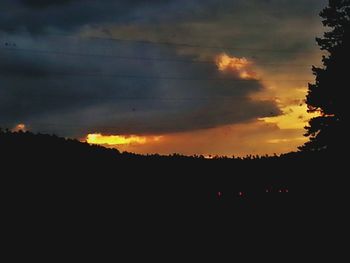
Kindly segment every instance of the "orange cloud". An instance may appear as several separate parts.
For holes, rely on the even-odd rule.
[[[215,60],[217,66],[220,71],[232,72],[236,74],[242,79],[257,79],[257,73],[252,70],[252,62],[245,58],[230,57],[225,53],[221,53],[223,54],[218,55]]]
[[[23,132],[27,131],[27,128],[25,124],[21,123],[17,125],[10,131],[15,132],[23,131]]]

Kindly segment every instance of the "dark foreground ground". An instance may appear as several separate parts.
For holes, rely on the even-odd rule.
[[[275,240],[272,250],[293,249],[304,243],[300,248],[310,252],[308,242],[326,242],[325,235],[341,232],[341,222],[345,220],[348,192],[345,178],[347,173],[344,161],[329,153],[296,153],[278,157],[239,160],[225,159],[209,160],[197,158],[151,156],[147,157],[120,153],[116,151],[50,136],[25,133],[4,133],[0,134],[0,149],[3,229],[6,233],[6,244],[15,249],[13,256],[34,255],[41,257],[47,253],[49,258],[59,258],[71,250],[80,259],[87,256],[101,261],[105,251],[115,251],[114,256],[118,259],[126,257],[128,262],[151,259],[163,261],[199,261],[200,257],[208,259],[211,251],[225,250],[236,254],[234,243],[239,243],[249,248],[254,242],[263,246],[270,239]],[[294,247],[284,242],[294,238],[298,240]],[[222,253],[215,252],[212,259],[218,261]],[[97,249],[103,252],[93,253]],[[189,257],[183,255],[190,253]]]

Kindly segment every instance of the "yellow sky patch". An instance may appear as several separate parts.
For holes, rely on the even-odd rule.
[[[308,123],[310,119],[314,117],[319,116],[319,114],[315,113],[308,113],[307,110],[307,106],[308,105],[305,104],[301,105],[293,105],[286,107],[282,109],[283,113],[282,115],[278,116],[262,118],[259,119],[267,123],[275,124],[281,129],[303,129]]]

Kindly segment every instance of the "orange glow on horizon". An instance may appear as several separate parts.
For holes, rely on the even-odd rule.
[[[140,145],[145,144],[150,141],[158,141],[162,138],[160,137],[162,136],[150,137],[131,135],[103,135],[99,133],[94,133],[96,134],[88,134],[85,141],[91,144],[104,145],[110,146],[127,145]]]
[[[105,135],[93,134],[89,136],[89,143],[93,144],[91,137],[94,143],[109,148],[115,148],[122,152],[128,152],[140,154],[153,154],[170,155],[176,153],[186,155],[201,155],[207,159],[212,159],[218,156],[245,156],[251,154],[263,155],[267,154],[271,155],[275,153],[279,154],[293,151],[304,142],[302,138],[304,131],[299,129],[297,130],[293,129],[285,130],[279,129],[276,125],[269,124],[263,121],[253,121],[248,123],[222,126],[214,128],[176,133],[163,134],[162,136],[154,136],[148,135],[142,136],[129,136]],[[125,141],[126,138],[136,138],[138,137],[143,138],[140,143],[135,142]],[[111,140],[112,138],[119,139],[115,141]]]
[[[248,79],[246,80],[253,79],[251,80],[257,79],[257,73],[255,72],[251,69],[252,64],[253,63],[244,57],[241,58],[233,57],[228,56],[226,53],[222,53],[216,57],[216,64],[219,70],[222,71],[228,71],[236,73],[241,79]]]

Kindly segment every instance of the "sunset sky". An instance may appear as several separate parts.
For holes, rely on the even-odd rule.
[[[242,156],[249,154],[277,154],[292,151],[305,142],[304,127],[312,115],[307,113],[304,101],[308,83],[313,81],[311,65],[320,65],[322,55],[315,41],[325,30],[318,15],[328,0],[139,0],[130,1],[96,0],[0,0],[0,127],[59,135],[138,153],[183,154]]]

